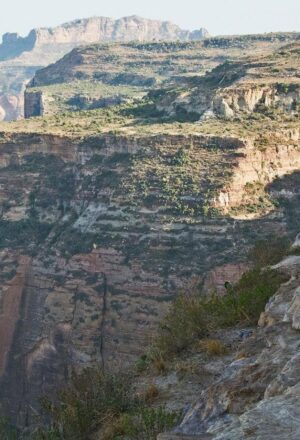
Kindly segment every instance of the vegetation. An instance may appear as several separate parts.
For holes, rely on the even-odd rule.
[[[44,223],[40,222],[34,218],[29,218],[24,220],[16,221],[0,220],[0,248],[9,247],[18,247],[31,245],[31,247],[40,243],[43,242],[48,235],[52,227],[52,225],[48,223]]]
[[[223,296],[214,295],[205,297],[202,295],[189,295],[181,294],[174,302],[161,324],[158,338],[156,342],[158,348],[163,354],[168,356],[176,354],[192,346],[200,340],[207,338],[214,330],[222,328],[231,327],[239,325],[253,325],[257,323],[260,315],[263,311],[267,302],[280,286],[288,277],[272,269],[263,269],[255,267],[244,274],[239,282],[235,286],[227,285],[227,295]],[[208,350],[214,351],[220,348],[209,347]]]
[[[6,418],[0,417],[0,436],[1,440],[18,440],[18,436],[17,431],[14,427],[10,425],[9,420]]]
[[[282,260],[282,258],[288,254],[290,249],[291,243],[288,237],[281,237],[277,238],[271,237],[267,240],[261,240],[257,242],[249,254],[250,259],[256,267],[264,267],[273,265],[277,263]]]
[[[5,420],[0,420],[0,428],[1,440],[88,440],[92,434],[99,432],[100,438],[104,440],[155,440],[158,434],[172,428],[179,423],[180,414],[167,411],[160,407],[152,408],[148,406],[149,399],[153,397],[154,390],[149,388],[144,396],[138,396],[133,383],[133,378],[125,373],[110,374],[98,369],[86,369],[82,373],[73,375],[68,385],[60,391],[54,403],[47,398],[42,399],[41,403],[46,420],[51,420],[49,428],[36,428],[35,432],[27,436],[20,434]],[[45,425],[42,420],[41,425]]]
[[[136,379],[134,373],[123,372],[109,373],[99,369],[91,368],[79,373],[74,373],[65,388],[61,390],[54,401],[44,397],[41,401],[43,416],[40,426],[31,435],[20,434],[4,419],[0,419],[0,432],[2,440],[89,440],[96,433],[104,440],[156,440],[158,433],[172,429],[180,420],[180,414],[168,411],[158,406],[160,391],[155,383],[151,383],[141,392],[135,387]],[[227,354],[227,348],[222,341],[213,336],[215,331],[230,327],[255,325],[267,302],[283,282],[287,280],[287,276],[269,267],[289,252],[289,241],[284,238],[277,241],[271,240],[257,243],[251,251],[250,256],[254,263],[253,268],[247,271],[235,285],[225,284],[227,292],[224,296],[196,294],[192,295],[181,294],[173,303],[160,325],[158,336],[148,353],[140,358],[136,364],[136,373],[140,376],[151,369],[157,374],[164,374],[169,367],[166,361],[187,349],[199,350],[207,356],[223,356]],[[78,300],[83,301],[87,299],[85,293],[78,293]],[[192,366],[180,366],[180,372],[189,371]]]

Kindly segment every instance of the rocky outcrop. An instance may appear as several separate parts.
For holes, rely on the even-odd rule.
[[[258,138],[256,142],[248,141],[245,148],[241,152],[241,156],[237,162],[237,166],[230,182],[219,193],[213,202],[215,207],[220,207],[228,211],[228,209],[254,203],[263,193],[265,187],[275,179],[298,170],[300,166],[299,146],[299,129],[290,131],[273,133],[266,138]]]
[[[238,357],[234,360],[230,360],[228,364],[217,381],[202,392],[198,400],[187,413],[181,425],[174,434],[160,436],[159,439],[182,440],[191,438],[200,439],[224,440],[257,439],[297,439],[299,435],[299,412],[298,408],[300,375],[299,364],[299,256],[294,256],[286,259],[276,266],[278,270],[286,272],[291,279],[284,284],[270,301],[260,319],[258,328],[250,332],[240,347]]]
[[[26,118],[45,115],[46,114],[45,109],[45,98],[42,92],[38,91],[27,93],[25,90],[25,94],[24,98],[25,102],[24,109],[24,117]]]
[[[264,115],[269,113],[275,117],[277,112],[297,114],[300,100],[299,61],[299,42],[275,52],[272,56],[245,59],[239,62],[226,62],[205,75],[203,78],[191,80],[180,92],[174,94],[174,91],[161,93],[161,98],[156,105],[158,109],[172,115],[184,112],[199,115],[199,121],[203,122],[209,119],[218,118],[228,120],[254,113]]]

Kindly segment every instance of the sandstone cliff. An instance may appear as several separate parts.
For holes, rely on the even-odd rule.
[[[81,139],[49,135],[27,134],[3,134],[1,144],[1,193],[2,211],[0,243],[2,249],[1,322],[0,330],[3,337],[1,402],[3,407],[21,424],[31,418],[30,407],[37,408],[40,394],[51,394],[58,384],[66,380],[70,368],[102,363],[106,366],[130,361],[140,353],[169,302],[178,291],[192,289],[202,283],[209,287],[217,272],[220,287],[227,281],[234,281],[243,268],[243,264],[234,265],[254,241],[270,234],[293,233],[298,226],[294,211],[282,209],[253,221],[249,230],[249,221],[237,221],[228,218],[205,215],[206,191],[218,191],[220,179],[224,182],[224,170],[228,168],[228,180],[242,158],[241,150],[247,158],[247,145],[237,139],[224,137],[159,135],[142,137],[105,135]],[[194,160],[180,165],[183,147]],[[219,169],[220,160],[224,166]]]
[[[2,339],[0,354],[0,399],[2,412],[10,415],[21,426],[32,422],[39,407],[39,397],[44,394],[51,396],[57,387],[68,379],[71,369],[100,364],[106,368],[130,364],[144,349],[169,303],[179,292],[206,289],[224,293],[224,282],[235,282],[247,266],[247,251],[259,239],[274,236],[293,236],[300,230],[299,175],[299,102],[297,45],[273,54],[276,63],[271,67],[291,76],[280,82],[274,112],[243,109],[242,100],[227,101],[239,104],[238,117],[233,120],[219,116],[214,119],[193,124],[187,110],[172,116],[158,111],[154,104],[165,98],[160,90],[129,104],[78,112],[57,112],[47,117],[1,124],[0,151],[0,261],[1,265],[0,312],[0,332]],[[243,378],[255,369],[248,358],[243,375],[225,383],[225,391],[210,380],[211,389],[188,414],[179,430],[188,433],[206,433],[209,428],[205,418],[213,406],[216,416],[227,413],[234,400],[228,394],[228,388],[241,385]],[[205,77],[209,92],[216,89],[213,79],[217,78],[217,94],[238,94],[245,74],[234,75],[243,69],[243,62],[224,64]],[[262,67],[255,59],[254,70],[248,65],[248,77],[267,73],[265,80],[273,86],[276,82],[270,72],[269,45]],[[93,47],[83,51],[84,68],[91,76],[99,66]],[[190,78],[187,74],[182,83],[190,97],[196,82],[203,88],[203,78]],[[270,377],[274,378],[278,371],[268,364],[267,376],[258,391],[254,390],[254,403]],[[33,91],[32,111],[44,105],[43,96],[38,89]],[[232,420],[238,424],[239,408],[244,409],[245,400],[242,396]],[[80,63],[76,62],[66,68],[66,75],[72,75]],[[173,55],[179,45],[170,43],[165,51]],[[179,79],[168,92],[177,98]],[[160,43],[151,43],[146,50],[157,51]],[[120,45],[124,49],[141,50],[130,44]],[[219,364],[219,374],[228,364]],[[75,55],[82,56],[76,49],[67,59]],[[225,396],[219,406],[217,395]],[[186,61],[191,53],[180,54]],[[121,47],[109,44],[109,50]],[[92,69],[87,61],[92,56]],[[194,54],[193,67],[198,63]],[[262,350],[262,360],[268,354]],[[102,52],[104,46],[96,46]],[[280,38],[275,44],[282,45]]]
[[[12,59],[39,46],[72,45],[74,46],[82,44],[95,43],[101,41],[126,41],[179,40],[185,41],[201,39],[208,36],[208,32],[203,28],[192,32],[183,30],[178,26],[166,21],[152,20],[136,16],[120,18],[116,20],[111,18],[103,17],[94,17],[86,19],[81,19],[72,21],[53,28],[44,28],[34,29],[29,33],[27,37],[20,37],[17,33],[5,34],[0,49],[0,60]]]

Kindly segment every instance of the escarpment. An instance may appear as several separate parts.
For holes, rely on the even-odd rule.
[[[161,40],[168,41],[172,40],[189,41],[203,40],[209,33],[203,28],[193,31],[186,31],[171,23],[155,20],[150,20],[135,16],[117,19],[98,17],[77,20],[52,28],[40,28],[31,30],[27,37],[22,37],[15,33],[4,34],[0,46],[0,120],[13,120],[24,116],[23,106],[21,102],[25,85],[31,80],[37,70],[56,61],[75,47],[82,45],[106,41],[146,41]]]
[[[209,119],[218,118],[229,120],[251,113],[261,114],[268,113],[275,118],[277,113],[297,113],[300,93],[299,70],[299,42],[283,47],[271,55],[254,58],[246,58],[242,61],[225,63],[217,67],[203,77],[188,80],[177,93],[172,90],[161,91],[157,104],[158,110],[164,110],[173,115],[185,112],[192,115],[199,115],[199,120],[204,121]]]
[[[222,87],[225,85],[222,75],[226,75],[226,71],[236,65],[240,76],[242,68],[236,61],[207,75],[213,81],[204,78],[204,85],[201,90],[188,92],[192,85],[202,83],[201,77],[227,60],[233,61],[239,59],[241,51],[250,56],[254,52],[266,55],[281,47],[286,43],[297,40],[298,34],[275,34],[271,39],[268,35],[226,38],[226,45],[223,38],[208,38],[202,41],[155,41],[147,42],[141,41],[117,43],[101,43],[76,48],[55,63],[37,71],[27,87],[25,94],[25,117],[40,116],[64,111],[85,110],[109,106],[139,98],[152,90],[159,98],[157,108],[173,115],[182,112],[200,116],[211,108],[212,104],[216,113],[222,115],[229,104],[218,95],[213,99],[211,89],[214,82]],[[256,99],[255,106],[262,96],[248,98],[248,90],[238,92],[241,96],[244,92],[247,103]],[[231,98],[243,108],[242,98],[236,98],[236,94]],[[158,91],[161,87],[173,90],[168,95]],[[43,104],[33,108],[32,103],[40,100]],[[187,89],[176,98],[177,90],[185,89],[187,83]],[[287,106],[292,105],[291,96],[286,101]]]
[[[38,47],[45,46],[54,46],[51,50],[55,50],[55,44],[68,45],[67,50],[72,46],[83,44],[94,43],[100,41],[150,41],[154,39],[161,40],[192,40],[201,39],[209,35],[204,28],[191,32],[182,29],[174,24],[157,20],[151,20],[136,16],[130,17],[124,17],[116,20],[108,17],[93,17],[85,19],[80,19],[72,21],[53,28],[40,28],[31,30],[27,37],[22,37],[15,33],[7,33],[3,35],[2,43],[0,46],[0,60],[5,60],[15,58],[25,52],[29,52]]]
[[[25,94],[26,120],[1,124],[0,144],[0,333],[2,344],[0,351],[0,394],[1,414],[9,415],[19,427],[31,425],[40,410],[39,398],[44,395],[53,396],[57,388],[66,383],[72,371],[100,365],[107,371],[131,365],[144,350],[157,330],[158,323],[172,300],[180,293],[219,294],[223,297],[249,266],[248,251],[258,240],[275,236],[293,237],[300,231],[299,174],[300,159],[299,114],[299,46],[296,33],[286,35],[221,38],[200,41],[96,44],[73,50],[61,60],[36,74]],[[239,393],[246,374],[255,379],[256,367],[249,361],[242,375],[227,376],[225,385],[214,384],[210,374],[208,391],[186,416],[178,432],[209,434],[210,423],[205,417],[221,416],[233,407],[233,422],[239,423],[238,412],[245,402],[242,394],[236,404],[229,390]],[[279,370],[268,364],[266,371],[262,367],[263,385],[252,392],[255,402]],[[242,49],[248,54],[255,47],[263,52],[254,58],[237,59]],[[66,45],[69,37],[61,29],[48,38],[65,38]],[[257,337],[259,342],[268,334],[263,330]],[[96,19],[85,26],[98,26]],[[268,351],[262,351],[261,364]],[[265,323],[274,318],[265,315]]]
[[[71,369],[102,363],[106,369],[120,363],[129,364],[141,351],[153,333],[159,319],[176,293],[191,290],[200,285],[211,286],[216,276],[221,290],[226,281],[235,281],[247,266],[241,257],[253,242],[262,237],[293,232],[298,225],[293,212],[281,208],[267,216],[249,222],[220,216],[208,204],[213,193],[217,194],[226,183],[232,180],[241,160],[247,155],[247,144],[237,138],[199,135],[101,135],[82,138],[49,134],[2,133],[0,151],[0,177],[1,217],[0,225],[1,267],[1,332],[3,343],[1,353],[1,408],[21,425],[30,421],[38,409],[40,395],[51,395],[59,384],[65,381]]]

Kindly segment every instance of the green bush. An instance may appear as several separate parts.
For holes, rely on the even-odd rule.
[[[207,337],[213,330],[239,325],[252,325],[256,324],[267,303],[270,298],[278,289],[281,283],[287,280],[287,276],[274,270],[268,269],[260,269],[256,267],[244,274],[241,279],[235,286],[227,285],[227,295],[223,296],[216,296],[205,297],[198,295],[180,295],[172,305],[169,311],[161,323],[159,334],[156,341],[157,348],[165,355],[170,355],[175,354],[191,346],[200,339]]]
[[[88,369],[79,374],[74,374],[68,386],[58,394],[58,403],[55,404],[47,399],[42,400],[42,406],[45,411],[51,418],[53,426],[60,432],[63,440],[82,440],[87,438],[95,429],[99,429],[105,424],[106,420],[117,417],[124,413],[131,411],[135,407],[136,403],[132,390],[130,378],[124,374],[113,375],[111,374],[104,374],[101,370],[95,369]],[[53,434],[55,439],[56,432],[54,428]]]
[[[169,430],[173,428],[180,422],[180,415],[174,412],[169,412],[162,408],[141,408],[138,412],[127,419],[127,425],[125,431],[125,437],[131,440],[156,440],[158,434]]]
[[[59,393],[55,403],[46,398],[42,400],[42,406],[47,417],[51,422],[51,427],[47,429],[39,429],[26,440],[87,440],[97,432],[102,440],[155,440],[159,433],[172,428],[179,423],[179,414],[167,411],[162,408],[151,409],[146,407],[145,399],[136,397],[132,379],[129,375],[123,373],[113,374],[106,373],[98,369],[88,369],[79,374],[74,374],[68,386]],[[21,437],[3,437],[7,440],[25,440]]]

